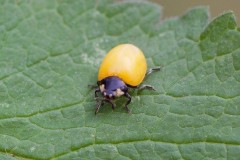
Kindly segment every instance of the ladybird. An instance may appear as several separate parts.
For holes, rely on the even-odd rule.
[[[132,44],[120,44],[109,51],[103,60],[101,64],[99,69],[98,76],[97,86],[91,86],[95,88],[95,98],[97,102],[95,113],[96,115],[98,112],[102,105],[103,106],[105,102],[110,103],[113,110],[116,106],[113,101],[116,97],[125,96],[127,99],[125,105],[126,111],[130,112],[128,105],[131,101],[131,97],[128,92],[128,88],[136,88],[140,90],[146,89],[155,90],[153,86],[147,85],[140,85],[144,78],[148,75],[154,71],[159,71],[161,67],[152,68],[147,71],[147,65],[145,57],[142,51],[137,47]],[[98,92],[102,94],[103,98],[98,97]]]

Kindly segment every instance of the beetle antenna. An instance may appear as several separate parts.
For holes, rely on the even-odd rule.
[[[90,85],[89,83],[88,87],[91,89],[95,89],[99,86],[94,85]]]

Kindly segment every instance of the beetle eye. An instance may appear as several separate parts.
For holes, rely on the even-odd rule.
[[[123,86],[124,87],[120,87],[121,90],[123,91],[127,91],[128,88]]]
[[[101,81],[97,81],[97,84],[98,86],[102,84]]]

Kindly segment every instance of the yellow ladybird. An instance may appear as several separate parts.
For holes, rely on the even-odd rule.
[[[135,46],[131,44],[122,44],[115,47],[111,50],[109,52],[103,60],[100,67],[98,75],[98,81],[100,81],[105,78],[108,77],[112,76],[116,76],[121,79],[127,84],[133,86],[138,86],[143,80],[145,76],[147,69],[147,65],[145,57],[141,50]]]
[[[115,107],[115,103],[111,100],[116,97],[125,96],[128,100],[125,105],[128,112],[130,112],[128,105],[131,101],[131,97],[128,92],[128,87],[137,88],[141,90],[145,88],[155,90],[151,85],[145,85],[139,86],[144,79],[146,75],[150,74],[153,70],[160,70],[160,67],[158,67],[151,69],[147,72],[147,65],[145,57],[142,51],[137,47],[131,44],[122,44],[117,46],[110,50],[103,60],[99,69],[97,87],[95,91],[95,97],[98,103],[96,108],[95,115],[99,111],[100,107],[106,102],[111,103],[113,110]],[[98,97],[97,92],[102,92],[103,98]]]

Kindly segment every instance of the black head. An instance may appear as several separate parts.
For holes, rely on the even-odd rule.
[[[104,97],[106,97],[108,99],[112,99],[116,97],[119,97],[125,94],[128,90],[128,88],[126,84],[119,78],[115,76],[112,76],[105,78],[102,80],[97,82],[98,85],[100,90]]]

